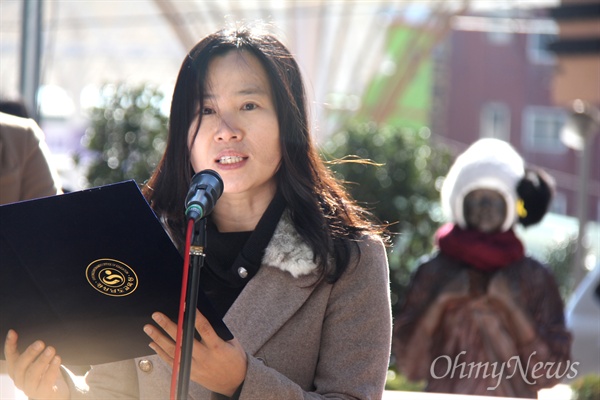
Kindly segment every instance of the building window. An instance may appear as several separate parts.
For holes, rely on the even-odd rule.
[[[556,60],[554,53],[548,50],[548,45],[557,39],[557,34],[541,33],[535,33],[527,36],[527,51],[530,62],[538,64],[547,64],[551,65],[555,64]]]
[[[506,141],[509,141],[510,137],[510,112],[508,108],[505,104],[497,102],[491,102],[483,105],[480,115],[480,136],[483,138],[494,138]]]
[[[564,153],[567,149],[560,139],[560,132],[565,121],[565,112],[562,108],[529,106],[525,108],[523,122],[523,133],[522,138],[524,147],[530,151],[534,152],[551,153]]]
[[[552,201],[549,208],[549,212],[562,215],[566,215],[567,209],[567,201],[566,196],[563,192],[555,191]]]
[[[481,18],[480,20],[486,33],[487,39],[491,44],[501,46],[511,44],[515,36],[515,31],[510,23],[515,13],[509,9],[499,9],[488,13],[486,13],[488,17]]]
[[[490,43],[496,45],[507,45],[511,43],[513,39],[514,35],[512,32],[504,30],[491,30],[486,32],[487,38]]]

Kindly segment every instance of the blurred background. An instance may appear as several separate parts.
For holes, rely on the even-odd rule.
[[[228,24],[266,20],[296,56],[307,82],[314,133],[325,159],[334,160],[349,155],[371,159],[382,166],[331,164],[338,175],[348,181],[353,195],[384,221],[393,222],[394,245],[389,252],[395,312],[417,259],[432,250],[432,234],[443,221],[439,204],[439,187],[454,157],[481,136],[508,140],[529,164],[543,168],[555,178],[557,190],[551,211],[539,225],[517,232],[525,241],[528,252],[548,263],[557,277],[566,303],[578,285],[597,266],[600,255],[600,110],[600,2],[596,0],[369,0],[301,0],[187,1],[153,0],[120,1],[4,0],[0,1],[0,100],[22,100],[44,131],[66,192],[128,179],[143,183],[156,165],[164,148],[172,88],[180,65],[188,50],[203,36]],[[600,343],[595,343],[598,361],[600,370]],[[591,328],[600,334],[600,322]]]

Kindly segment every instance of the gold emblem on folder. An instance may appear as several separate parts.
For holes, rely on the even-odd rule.
[[[99,292],[105,295],[119,297],[128,295],[132,293],[137,289],[138,283],[138,278],[133,269],[124,263],[113,259],[98,259],[89,264],[86,270],[86,277],[91,286]]]

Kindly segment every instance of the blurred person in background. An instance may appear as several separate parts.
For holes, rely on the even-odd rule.
[[[21,101],[5,100],[0,100],[0,205],[30,199],[54,195],[62,193],[61,186],[58,175],[50,160],[50,152],[44,138],[44,134],[36,122],[30,118],[25,106]],[[5,361],[0,359],[0,375],[6,374],[7,370]],[[4,386],[1,380],[0,386]]]
[[[36,198],[54,195],[62,193],[61,185],[57,171],[52,164],[50,151],[45,141],[44,133],[35,121],[29,118],[26,108],[21,102],[4,100],[0,102],[0,204],[9,203]]]
[[[223,342],[200,312],[196,314],[196,328],[202,340],[194,340],[189,397],[197,400],[230,398],[254,400],[348,399],[379,400],[383,395],[391,348],[391,304],[384,228],[373,221],[372,216],[353,201],[319,157],[309,127],[304,86],[298,64],[285,46],[271,34],[243,26],[219,31],[204,38],[185,57],[174,89],[167,146],[162,161],[142,191],[180,250],[184,250],[186,225],[184,204],[193,174],[211,168],[223,177],[224,191],[207,220],[207,252],[199,284],[236,338]],[[10,331],[4,344],[11,378],[31,398],[168,399],[175,344],[176,324],[159,311],[152,316],[157,325],[144,327],[156,356],[93,366],[85,377],[86,386],[77,386],[60,373],[60,358],[50,344],[38,342],[19,353],[16,332]]]
[[[436,252],[425,259],[413,274],[405,301],[394,323],[394,352],[398,368],[411,380],[426,380],[426,391],[435,392],[508,397],[537,398],[538,389],[554,386],[567,374],[575,373],[569,361],[571,337],[565,326],[564,306],[551,271],[535,259],[525,255],[524,245],[512,230],[517,223],[527,226],[540,222],[547,210],[553,194],[553,179],[543,171],[526,168],[521,157],[508,143],[495,139],[480,139],[456,159],[443,184],[441,196],[442,205],[451,222],[441,227],[436,234]]]
[[[16,100],[0,100],[0,112],[1,112],[23,118],[31,118],[30,114],[24,102]]]

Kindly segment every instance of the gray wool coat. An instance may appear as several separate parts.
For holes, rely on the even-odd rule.
[[[235,336],[241,343],[248,355],[248,369],[239,400],[350,399],[381,399],[384,389],[391,347],[391,314],[388,264],[384,247],[379,238],[366,237],[360,242],[361,260],[356,264],[356,253],[349,268],[335,284],[323,282],[313,285],[316,280],[312,251],[300,237],[284,212],[284,214],[266,250],[262,265],[255,277],[250,281],[226,314],[224,320]],[[94,366],[86,375],[84,384],[72,389],[72,399],[169,399],[171,369],[157,355],[144,358]],[[189,399],[222,399],[192,381],[189,388]]]

